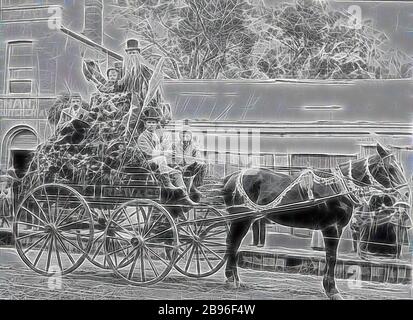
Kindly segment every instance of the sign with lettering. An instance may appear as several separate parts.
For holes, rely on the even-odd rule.
[[[18,119],[22,118],[27,119],[47,119],[47,110],[52,106],[54,99],[48,98],[49,99],[29,98],[0,98],[0,117],[5,118],[9,118]]]

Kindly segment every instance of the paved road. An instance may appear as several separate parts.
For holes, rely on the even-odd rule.
[[[223,271],[204,279],[193,279],[187,278],[174,271],[162,282],[147,288],[129,286],[122,283],[121,279],[115,278],[110,271],[103,271],[98,269],[86,262],[74,273],[63,278],[59,289],[59,282],[48,282],[52,279],[39,276],[22,264],[14,249],[10,248],[0,248],[0,299],[179,299],[311,299],[326,299],[321,289],[321,277],[292,274],[273,273],[249,270],[240,270],[240,274],[247,287],[236,290],[229,288],[224,284]],[[338,279],[338,286],[346,299],[410,299],[410,286],[406,285],[382,284],[378,283],[362,282],[360,288],[351,287],[348,281]]]

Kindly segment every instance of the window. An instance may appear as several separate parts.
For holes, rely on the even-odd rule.
[[[47,3],[49,1],[43,0],[1,0],[1,3],[3,7],[12,7],[30,5],[43,5]]]
[[[12,42],[8,44],[8,58],[7,73],[8,93],[32,93],[33,89],[33,80],[34,76],[33,67],[33,43],[30,41],[19,41],[17,42]]]

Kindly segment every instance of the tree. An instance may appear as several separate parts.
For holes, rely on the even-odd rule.
[[[371,21],[363,21],[356,27],[350,23],[352,16],[346,11],[333,10],[328,2],[320,0],[296,0],[292,3],[282,3],[272,7],[265,5],[262,0],[129,0],[128,6],[115,8],[114,15],[116,21],[123,19],[123,27],[129,31],[135,33],[144,45],[142,53],[147,60],[155,64],[161,56],[168,58],[165,71],[171,78],[205,79],[228,78],[234,79],[253,78],[265,79],[274,78],[318,79],[391,78],[411,77],[412,71],[412,58],[400,51],[392,48],[391,42],[384,33],[373,28]]]
[[[128,7],[115,10],[116,21],[122,16],[125,22],[124,27],[137,34],[144,46],[143,54],[146,59],[153,62],[163,56],[167,58],[166,67],[166,72],[175,78],[189,78],[193,79],[227,77],[226,73],[234,74],[247,70],[250,62],[247,57],[253,49],[257,35],[252,33],[246,25],[247,16],[246,12],[250,6],[246,0],[211,0],[153,1],[137,0]]]
[[[343,79],[364,78],[399,78],[403,76],[402,66],[406,64],[411,58],[399,51],[391,48],[391,43],[385,34],[373,28],[371,21],[363,21],[356,27],[351,24],[352,16],[345,11],[333,10],[327,2],[308,0],[296,0],[295,3],[279,5],[272,10],[273,19],[265,21],[268,25],[268,33],[262,37],[273,45],[269,46],[257,64],[259,69],[271,78]]]

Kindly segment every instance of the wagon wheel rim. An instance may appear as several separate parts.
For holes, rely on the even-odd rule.
[[[114,210],[110,208],[106,208],[102,207],[103,208],[99,208],[101,214],[105,221],[98,221],[98,214],[95,207],[92,212],[94,219],[94,223],[96,223],[103,228],[101,229],[94,229],[94,236],[92,242],[91,248],[87,257],[88,261],[97,267],[101,269],[110,270],[111,268],[106,258],[104,246],[104,240],[105,230],[110,217]]]
[[[133,200],[124,204],[116,210],[111,218],[105,231],[104,247],[107,261],[116,274],[131,284],[139,286],[145,286],[159,282],[168,275],[174,264],[178,250],[178,235],[175,223],[170,214],[160,205],[152,201],[140,199],[138,200]]]
[[[46,184],[32,189],[19,206],[13,222],[13,232],[16,250],[25,264],[37,273],[47,276],[52,276],[57,274],[64,275],[72,272],[80,266],[87,256],[92,244],[93,236],[93,218],[88,205],[81,195],[75,189],[59,184]]]
[[[177,225],[180,242],[178,255],[175,261],[175,269],[181,273],[189,277],[200,278],[209,276],[214,274],[222,268],[226,261],[226,236],[229,230],[227,221],[221,212],[209,206],[199,206],[191,208],[187,213],[187,221],[183,223],[178,223]],[[209,218],[220,218],[213,221],[208,221]]]

